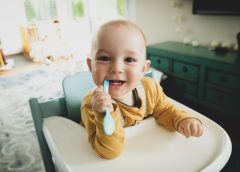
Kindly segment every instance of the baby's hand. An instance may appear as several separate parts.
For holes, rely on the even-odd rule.
[[[111,99],[111,97],[107,92],[106,94],[103,90],[103,86],[99,86],[94,90],[91,101],[92,107],[93,110],[100,113],[104,113],[105,112],[105,108],[108,107],[109,107],[111,112],[113,111],[113,107]]]
[[[186,136],[187,138],[191,136],[200,137],[203,133],[203,128],[201,123],[198,119],[192,118],[189,118],[185,119],[181,121],[180,122],[178,126],[178,131],[182,134]]]

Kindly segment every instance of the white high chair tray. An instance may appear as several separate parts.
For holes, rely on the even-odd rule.
[[[203,136],[199,138],[192,137],[187,139],[182,135],[176,132],[169,132],[161,126],[156,123],[154,118],[149,118],[132,127],[125,128],[126,140],[124,151],[120,156],[112,160],[106,160],[98,156],[92,149],[88,142],[86,129],[72,121],[62,117],[50,117],[45,119],[43,125],[43,131],[53,157],[57,170],[64,172],[77,172],[81,171],[92,172],[121,172],[125,171],[150,172],[164,171],[173,172],[187,172],[206,171],[211,172],[220,171],[229,159],[231,152],[231,142],[227,133],[217,124],[211,120],[195,111],[171,99],[175,105],[180,107],[189,113],[197,117],[203,122],[204,130]]]

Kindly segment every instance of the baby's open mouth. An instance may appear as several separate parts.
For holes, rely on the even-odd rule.
[[[118,80],[108,80],[110,81],[110,85],[115,86],[119,86],[123,85],[126,81]]]

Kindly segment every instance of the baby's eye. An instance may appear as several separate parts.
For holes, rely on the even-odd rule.
[[[110,61],[112,59],[110,57],[106,56],[101,56],[97,57],[97,60],[104,61]]]
[[[126,57],[125,60],[127,62],[136,62],[137,60],[135,58],[131,57]]]

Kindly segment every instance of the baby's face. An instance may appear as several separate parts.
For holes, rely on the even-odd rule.
[[[137,84],[148,68],[149,62],[145,60],[146,52],[145,40],[139,31],[134,28],[123,26],[116,27],[112,26],[103,29],[98,36],[95,46],[94,51],[92,53],[93,56],[91,60],[91,65],[89,61],[90,69],[92,73],[96,85],[102,85],[104,80],[110,80],[109,91],[112,98],[118,98],[124,95],[135,88]]]

